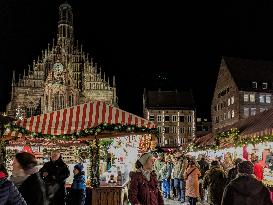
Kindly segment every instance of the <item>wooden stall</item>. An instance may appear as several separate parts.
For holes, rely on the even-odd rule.
[[[118,140],[118,146],[131,146],[137,151],[136,155],[149,150],[155,148],[157,144],[157,130],[154,123],[130,113],[109,105],[104,102],[90,102],[61,110],[32,117],[27,119],[19,120],[13,124],[9,125],[1,139],[2,142],[8,140],[9,146],[12,141],[20,141],[32,146],[30,138],[41,141],[48,141],[59,144],[56,148],[62,147],[61,143],[71,143],[69,154],[78,156],[73,159],[77,163],[77,159],[81,158],[80,153],[83,146],[85,146],[84,152],[88,152],[89,157],[85,159],[87,174],[87,183],[88,189],[91,193],[91,199],[89,203],[93,205],[102,205],[109,204],[114,205],[127,204],[128,200],[128,187],[129,171],[122,173],[121,169],[118,164],[116,170],[117,175],[113,182],[109,183],[107,179],[102,183],[101,173],[105,168],[105,164],[102,159],[102,150],[106,147],[102,147],[101,143],[102,139],[113,139],[113,143]],[[117,160],[121,164],[125,162],[123,161],[126,156],[122,156],[122,158]],[[131,141],[134,141],[134,145],[130,145]],[[129,140],[123,143],[124,139]],[[136,143],[140,144],[136,148]],[[79,143],[74,145],[73,142]],[[134,156],[135,159],[139,156]]]

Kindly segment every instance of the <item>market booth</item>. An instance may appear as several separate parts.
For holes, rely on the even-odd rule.
[[[127,204],[129,172],[134,169],[134,164],[140,154],[149,150],[155,149],[157,142],[157,130],[153,123],[142,118],[102,102],[90,102],[80,105],[57,111],[17,121],[14,125],[9,125],[1,139],[1,147],[6,149],[7,166],[16,152],[24,150],[35,154],[41,167],[48,160],[52,150],[57,149],[61,151],[64,161],[69,165],[71,174],[75,163],[83,162],[85,168],[87,179],[88,192],[90,192],[91,198],[88,203],[95,205],[103,205],[108,204],[114,205]],[[72,183],[73,175],[67,181],[67,188]]]

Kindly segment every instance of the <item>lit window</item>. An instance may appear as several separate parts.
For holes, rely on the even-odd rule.
[[[157,116],[157,121],[160,122],[162,121],[162,116],[160,115]]]
[[[191,136],[192,133],[192,127],[188,127],[188,131]]]
[[[244,116],[247,117],[249,116],[249,108],[245,107],[244,108]]]
[[[251,116],[257,115],[256,114],[256,108],[251,108]]]
[[[197,118],[197,122],[201,122],[201,118]]]
[[[252,82],[252,88],[256,89],[257,87],[257,82]]]
[[[265,110],[265,108],[260,108],[260,112],[264,112]]]
[[[250,99],[250,102],[255,102],[255,94],[251,94],[249,95]]]
[[[233,109],[231,113],[231,118],[234,118],[235,116],[235,111]]]
[[[169,121],[170,119],[170,118],[167,114],[165,117],[165,121]]]
[[[230,98],[228,98],[228,106],[230,106],[231,102]]]
[[[264,103],[265,101],[265,95],[264,94],[260,94],[259,99],[260,103]]]
[[[234,104],[235,100],[233,95],[231,98],[231,104]]]
[[[228,119],[232,118],[231,117],[231,113],[232,112],[228,111]]]
[[[165,140],[165,144],[168,144],[168,140]]]
[[[150,121],[154,121],[154,115],[150,115],[149,118]]]
[[[175,115],[172,116],[172,121],[175,122],[177,121],[177,116]]]
[[[248,102],[249,100],[249,94],[244,94],[244,102]]]
[[[268,85],[267,83],[262,83],[262,89],[267,89]]]
[[[177,133],[177,128],[176,127],[172,127],[172,133]]]
[[[271,96],[272,95],[268,94],[266,96],[266,103],[271,103]]]

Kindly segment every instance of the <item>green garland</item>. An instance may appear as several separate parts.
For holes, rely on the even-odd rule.
[[[5,163],[6,159],[6,142],[2,141],[0,143],[0,164]]]
[[[83,137],[91,136],[95,136],[98,134],[102,133],[103,131],[116,132],[138,133],[140,133],[155,134],[158,138],[159,134],[157,128],[138,127],[134,125],[120,124],[109,124],[103,123],[105,124],[101,124],[96,127],[92,128],[88,128],[84,130],[71,134],[61,135],[50,135],[39,133],[31,132],[28,130],[22,127],[17,126],[12,124],[9,124],[5,126],[6,130],[8,128],[14,131],[37,138],[57,139],[64,140],[72,140],[77,139]]]
[[[90,172],[91,186],[94,187],[98,187],[100,183],[99,184],[100,180],[100,152],[99,154],[100,147],[99,140],[97,139],[93,140],[92,139],[89,143],[90,155],[89,153],[90,159]]]

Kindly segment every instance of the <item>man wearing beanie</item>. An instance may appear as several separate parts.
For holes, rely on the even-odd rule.
[[[272,205],[272,203],[270,197],[269,190],[264,186],[262,182],[258,181],[253,174],[253,164],[248,161],[244,161],[238,164],[238,177],[233,180],[232,180],[226,188],[224,192],[223,198],[222,201],[222,205]]]

